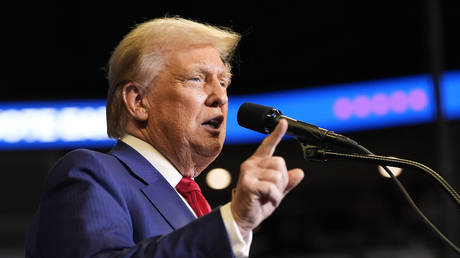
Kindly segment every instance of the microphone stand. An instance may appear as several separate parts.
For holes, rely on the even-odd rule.
[[[365,162],[383,166],[385,170],[391,177],[411,206],[422,218],[426,224],[428,224],[435,233],[459,254],[460,254],[460,248],[458,247],[445,236],[423,213],[418,207],[408,193],[402,184],[386,166],[405,167],[414,167],[422,170],[430,175],[442,185],[452,199],[460,206],[460,196],[440,175],[427,166],[414,161],[391,157],[379,156],[374,154],[359,144],[355,146],[357,149],[366,154],[355,154],[335,152],[329,150],[324,146],[317,146],[304,143],[299,141],[303,151],[304,159],[308,160],[325,162],[329,159],[340,160],[348,160]]]

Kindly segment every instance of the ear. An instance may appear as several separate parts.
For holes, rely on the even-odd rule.
[[[145,97],[145,92],[144,88],[140,85],[133,82],[129,82],[123,85],[122,92],[123,99],[125,106],[130,114],[135,120],[142,121],[146,121],[148,117],[148,108],[146,105],[147,101],[145,101],[146,95]]]

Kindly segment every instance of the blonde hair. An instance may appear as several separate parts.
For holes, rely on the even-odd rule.
[[[223,62],[227,64],[231,61],[235,49],[241,37],[239,34],[234,32],[227,28],[220,28],[177,17],[170,17],[166,18],[158,18],[140,24],[124,37],[115,49],[109,61],[108,74],[109,88],[108,92],[106,113],[107,117],[107,128],[108,136],[112,138],[121,138],[125,133],[124,129],[128,118],[128,113],[124,105],[122,94],[122,86],[128,82],[135,81],[143,85],[150,85],[163,67],[163,54],[166,50],[185,42],[190,45],[195,44],[211,44],[217,49]]]

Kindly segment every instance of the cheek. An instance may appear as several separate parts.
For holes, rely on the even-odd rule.
[[[200,124],[199,118],[200,119],[206,116],[203,114],[204,110],[204,102],[205,98],[204,97],[200,97],[199,95],[195,93],[195,95],[187,96],[183,98],[177,103],[177,107],[179,107],[177,111],[177,115],[183,119],[183,121],[187,121],[189,122],[191,126],[196,124]]]
[[[177,135],[177,132],[183,130],[184,125],[187,120],[183,120],[188,116],[184,116],[184,112],[182,107],[176,103],[172,103],[167,101],[158,101],[153,105],[151,107],[151,112],[149,112],[150,124],[150,128],[156,128],[162,131],[167,134],[173,134]]]
[[[196,129],[200,126],[198,119],[199,115],[199,111],[196,107],[189,105],[186,103],[177,103],[174,107],[170,109],[170,113],[168,114],[168,118],[170,125],[171,130],[178,130],[181,137],[190,134],[194,134]]]
[[[203,106],[207,96],[202,92],[196,91],[198,89],[178,87],[167,92],[167,94],[157,94],[151,103],[156,103],[153,108],[157,110],[152,111],[158,119],[161,118],[166,121],[168,121],[166,127],[177,132],[180,131],[180,134],[186,134],[193,133],[195,129],[201,125],[200,119],[203,117]]]

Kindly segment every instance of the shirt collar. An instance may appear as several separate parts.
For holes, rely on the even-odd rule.
[[[126,135],[120,140],[127,144],[141,154],[146,160],[150,162],[167,181],[173,188],[179,183],[183,176],[180,173],[170,162],[170,161],[151,145],[148,143],[134,136],[130,135]]]

